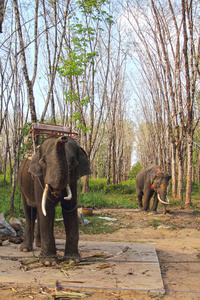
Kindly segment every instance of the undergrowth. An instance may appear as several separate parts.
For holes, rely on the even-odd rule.
[[[106,208],[138,208],[136,195],[135,190],[135,179],[130,179],[119,184],[111,185],[106,185],[106,178],[101,179],[89,179],[89,194],[84,194],[81,192],[82,188],[82,184],[80,181],[80,190],[78,187],[78,207]],[[9,182],[9,174],[7,174],[6,183],[3,187],[3,176],[4,175],[0,174],[0,213],[3,213],[5,217],[9,217],[10,203],[11,190],[12,190],[11,186]],[[14,217],[24,217],[23,209],[20,194],[20,190],[17,184],[14,202]],[[194,184],[193,187],[192,196],[193,202],[190,208],[194,211],[194,215],[199,216],[199,205],[195,204],[195,199],[197,200],[200,198],[199,191],[200,184]],[[182,202],[176,199],[170,199],[171,203],[167,208],[174,207],[181,208],[184,206],[184,202]],[[56,209],[56,218],[62,218],[62,213],[60,205]]]

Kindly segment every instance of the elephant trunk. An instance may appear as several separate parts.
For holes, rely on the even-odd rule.
[[[168,204],[166,205],[170,204],[170,202],[167,196],[166,195],[167,202],[166,202],[161,199],[159,193],[158,196],[158,200],[163,204]]]

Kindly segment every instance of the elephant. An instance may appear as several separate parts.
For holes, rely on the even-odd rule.
[[[162,171],[158,165],[151,165],[145,169],[141,170],[137,175],[135,181],[136,192],[138,199],[139,210],[148,211],[149,209],[150,204],[150,200],[154,193],[154,199],[152,209],[156,214],[157,210],[158,202],[159,201],[162,203],[163,213],[166,214],[166,204],[169,204],[169,200],[167,196],[167,189],[171,176],[167,173]],[[144,205],[142,203],[142,199],[143,195],[144,197],[143,201]]]
[[[35,235],[36,245],[41,247],[40,260],[44,265],[49,266],[57,263],[56,248],[54,234],[55,207],[60,201],[61,205],[66,235],[64,258],[76,258],[80,257],[78,250],[79,233],[78,228],[77,203],[77,180],[82,176],[91,174],[89,159],[85,152],[77,143],[73,138],[65,136],[51,136],[46,139],[39,147],[37,151],[31,159],[25,159],[20,165],[18,173],[18,181],[21,192],[21,196],[25,215],[26,222],[24,240],[20,247],[20,251],[32,251],[34,238],[34,224],[37,217],[37,226]]]

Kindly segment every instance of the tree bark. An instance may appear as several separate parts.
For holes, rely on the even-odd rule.
[[[69,8],[69,4],[70,0],[67,0],[66,3],[65,11],[63,21],[63,25],[62,32],[58,49],[57,54],[56,56],[56,50],[55,48],[54,60],[53,69],[51,74],[50,79],[49,87],[47,96],[44,109],[41,118],[41,122],[44,122],[44,120],[51,97],[54,84],[57,70],[58,64],[60,59],[61,49],[62,51],[63,42],[66,32],[66,24],[68,13]]]
[[[4,0],[0,0],[0,33],[2,33],[2,27],[4,15]]]
[[[171,155],[172,159],[171,163],[172,177],[172,197],[175,198],[177,197],[177,184],[176,180],[177,182],[176,169],[176,147],[174,143],[172,143],[171,146],[171,153],[172,153]]]
[[[23,71],[26,83],[29,101],[30,110],[31,114],[31,121],[33,122],[37,122],[37,119],[35,105],[35,101],[33,91],[33,84],[30,79],[28,73],[28,69],[26,59],[25,50],[22,32],[21,24],[20,19],[20,15],[18,7],[18,3],[17,0],[13,0],[14,4],[15,12],[15,17],[19,39],[20,47],[21,59],[23,67]]]

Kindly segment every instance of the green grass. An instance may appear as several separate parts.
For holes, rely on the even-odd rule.
[[[4,187],[3,184],[3,176],[4,175],[0,174],[0,213],[3,213],[4,217],[9,217],[10,204],[10,200],[12,188],[10,184],[9,182],[8,184],[8,178]],[[20,195],[20,191],[18,186],[17,184],[16,190],[14,202],[14,217],[20,217],[24,215],[23,213],[23,209]]]
[[[130,194],[128,195],[122,195],[118,194],[118,195],[110,193],[108,194],[102,191],[100,192],[91,192],[87,194],[82,194],[80,195],[79,206],[87,207],[100,208],[104,208],[108,207],[113,208],[136,208],[138,207],[136,199],[132,198]]]
[[[109,233],[113,232],[117,230],[121,227],[120,224],[115,221],[111,222],[106,220],[100,219],[99,219],[97,214],[96,214],[92,216],[83,217],[86,218],[90,223],[86,226],[80,226],[79,228],[81,233],[82,232],[85,234],[94,234]],[[103,217],[103,215],[99,215],[99,216]]]
[[[106,178],[101,179],[90,179],[89,184],[89,194],[82,194],[80,191],[78,206],[86,207],[101,208],[138,208],[137,202],[137,198],[135,192],[135,180],[133,179],[123,182],[117,185],[106,185]],[[0,210],[4,215],[5,217],[9,217],[10,201],[11,191],[11,187],[9,183],[9,174],[7,174],[7,181],[5,186],[3,186],[3,176],[4,175],[0,174]],[[14,203],[14,217],[24,217],[22,203],[21,203],[19,187],[17,185]],[[194,215],[199,216],[200,207],[195,203],[195,199],[200,199],[200,193],[199,184],[194,184],[193,186],[192,197],[193,203],[191,207],[194,211]],[[167,207],[172,208],[176,207],[180,208],[184,206],[184,202],[182,202],[176,199],[171,199],[171,204]],[[56,209],[56,218],[62,218],[62,211],[60,205]],[[82,182],[81,187],[82,189]]]
[[[194,210],[193,213],[194,216],[199,216],[200,218],[200,211],[198,210]]]
[[[148,226],[151,226],[155,228],[159,228],[157,227],[163,222],[161,220],[153,219],[152,221],[148,223]]]
[[[107,233],[111,233],[117,230],[122,227],[118,220],[114,221],[109,221],[102,219],[98,218],[101,217],[107,217],[107,215],[101,214],[94,214],[91,216],[83,216],[83,218],[88,220],[89,222],[89,224],[85,225],[83,224],[79,226],[79,231],[80,233],[89,234],[96,234]],[[59,221],[61,222],[55,222],[55,227],[64,228],[64,224],[63,221]]]

